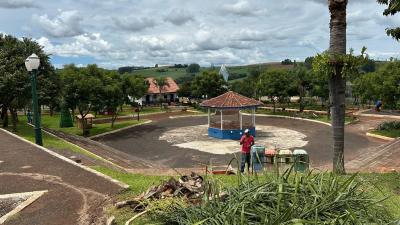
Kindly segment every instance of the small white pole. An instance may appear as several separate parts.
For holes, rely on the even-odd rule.
[[[210,124],[211,120],[210,122],[211,118],[211,115],[210,108],[208,108],[208,125],[210,128]]]
[[[242,131],[243,127],[243,121],[242,114],[239,110],[240,124],[240,128]]]
[[[222,109],[220,110],[221,114],[221,130],[223,130],[223,113]]]
[[[255,108],[253,108],[252,113],[252,126],[255,127]]]

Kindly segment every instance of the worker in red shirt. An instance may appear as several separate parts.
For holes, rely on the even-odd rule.
[[[254,138],[250,133],[249,129],[247,129],[244,131],[244,135],[241,137],[240,141],[240,145],[242,145],[241,156],[241,173],[245,172],[244,171],[245,165],[247,162],[248,168],[248,172],[251,165],[251,157],[250,152],[251,148],[254,144]]]

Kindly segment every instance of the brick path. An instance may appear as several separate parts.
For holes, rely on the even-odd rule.
[[[76,225],[103,224],[105,218],[103,208],[112,196],[124,189],[115,183],[102,177],[48,153],[44,150],[19,139],[0,129],[0,195],[5,194],[17,193],[49,190],[44,195],[23,210],[17,215],[4,223],[8,225],[31,225],[35,224],[58,225]]]

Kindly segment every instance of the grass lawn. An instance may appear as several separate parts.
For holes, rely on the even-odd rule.
[[[304,113],[306,112],[301,113],[285,111],[276,111],[274,114],[272,110],[261,109],[257,109],[256,113],[258,114],[277,115],[283,116],[296,117],[308,119],[315,120],[323,122],[330,123],[331,121],[328,117],[327,115],[323,115],[308,113]],[[345,123],[349,123],[354,121],[354,118],[352,117],[346,116],[345,119]]]
[[[359,174],[357,179],[363,184],[362,190],[363,189],[369,192],[378,199],[389,198],[383,203],[396,218],[400,218],[400,205],[397,203],[400,202],[400,173],[388,173],[384,174],[372,173],[368,174]],[[104,167],[94,167],[92,168],[115,179],[121,181],[130,185],[130,188],[126,191],[118,196],[118,200],[126,200],[131,199],[147,189],[151,186],[160,184],[163,180],[167,180],[169,176],[151,176],[118,172]],[[211,179],[218,185],[220,185],[224,188],[236,187],[238,184],[238,176],[225,176],[221,175],[221,176],[206,177],[206,179]],[[124,224],[127,220],[136,214],[129,208],[117,209],[113,208],[109,209],[108,213],[115,216],[118,224]],[[160,224],[160,222],[152,221],[144,215],[143,218],[136,219],[134,224]],[[270,179],[271,174],[265,174],[267,175],[258,177],[259,181]],[[248,179],[253,180],[255,177],[242,176],[241,179]]]
[[[111,128],[111,124],[110,123],[98,124],[93,124],[92,130],[91,128],[90,130],[90,136],[92,136],[100,134],[119,129],[134,125],[140,124],[144,122],[144,120],[131,120],[127,121],[115,122],[114,127],[115,128]],[[52,117],[48,115],[43,115],[42,118],[41,123],[42,121],[42,126],[45,127],[64,132],[70,134],[82,136],[82,130],[75,126],[74,127],[64,128],[60,128],[59,126],[60,116],[61,115],[57,114],[53,116]]]
[[[151,113],[159,113],[166,112],[166,110],[162,109],[159,107],[143,107],[140,112],[140,116],[143,115],[145,115]],[[129,106],[124,106],[123,109],[123,111],[118,113],[118,116],[131,116],[135,115],[136,117],[137,113],[133,111],[135,109]],[[96,118],[111,118],[111,115],[97,115]]]
[[[384,136],[393,138],[397,138],[400,137],[400,129],[393,129],[391,130],[375,130],[371,131],[371,133]]]
[[[71,144],[59,138],[47,134],[43,132],[42,133],[43,143],[45,148],[53,149],[54,150],[68,150],[68,151],[84,155],[94,159],[101,160],[98,156],[86,150]],[[28,125],[25,118],[19,118],[19,122],[17,126],[17,132],[13,132],[11,127],[10,127],[6,130],[8,130],[29,141],[35,143],[34,129],[33,127]]]

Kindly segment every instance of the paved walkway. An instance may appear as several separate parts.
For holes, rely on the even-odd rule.
[[[19,139],[0,129],[0,195],[6,194],[39,191],[48,191],[30,205],[21,211],[18,215],[11,218],[4,223],[8,225],[77,225],[104,224],[105,218],[103,209],[109,198],[124,189],[115,183],[69,162],[63,160],[51,154],[40,148]]]

